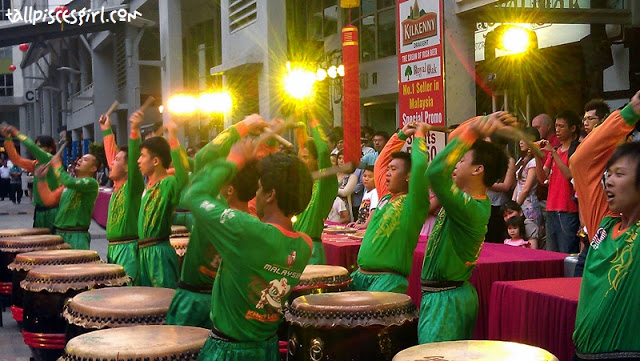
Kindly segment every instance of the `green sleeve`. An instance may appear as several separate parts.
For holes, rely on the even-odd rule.
[[[16,138],[20,140],[27,148],[29,151],[35,158],[38,162],[42,164],[46,163],[50,161],[52,157],[52,155],[45,151],[35,144],[35,142],[23,134],[19,133]]]
[[[178,147],[171,150],[171,156],[173,164],[175,171],[175,176],[177,181],[178,189],[178,195],[187,184],[189,180],[188,171],[189,167],[186,153],[183,147]],[[180,200],[177,198],[176,202]]]
[[[189,171],[192,172],[195,170],[195,159],[188,157],[187,159],[189,167]]]
[[[230,150],[232,145],[240,139],[239,131],[233,126],[227,128],[198,152],[195,157],[195,163],[193,171],[196,172],[203,168],[208,164],[217,159],[222,158],[227,156]]]
[[[64,169],[62,165],[54,169],[54,173],[59,180],[61,184],[67,188],[75,190],[81,192],[96,191],[98,187],[98,183],[95,179],[90,177],[76,178],[71,177]]]
[[[140,156],[140,150],[141,138],[139,137],[135,139],[129,138],[128,143],[127,165],[128,167],[128,180],[129,184],[128,188],[131,196],[137,197],[141,197],[144,187],[144,179],[142,175],[138,166],[137,161]]]
[[[627,124],[631,125],[635,125],[640,119],[640,114],[635,113],[635,112],[631,104],[627,104],[621,111],[621,115]]]
[[[425,138],[419,137],[414,137],[414,145],[411,154],[411,169],[409,183],[409,190],[404,205],[403,218],[407,218],[406,223],[403,220],[402,224],[414,224],[412,220],[416,217],[422,217],[424,210],[429,209],[429,182],[426,174],[428,165],[428,152]],[[423,218],[418,222],[424,222]]]
[[[318,154],[318,165],[319,169],[331,167],[330,152],[325,136],[319,125],[311,129],[311,134],[317,150]]]
[[[452,177],[452,173],[457,163],[469,149],[471,145],[461,139],[461,137],[456,137],[433,159],[427,171],[427,175],[432,190],[438,200],[447,213],[447,216],[459,225],[467,225],[475,222],[475,217],[480,215],[467,205],[472,201],[471,196],[464,192],[454,184]]]

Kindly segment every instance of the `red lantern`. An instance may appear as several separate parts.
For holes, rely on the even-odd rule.
[[[17,69],[15,65],[14,66],[13,64],[9,66],[9,70],[12,72],[13,72]]]
[[[19,45],[19,50],[23,51],[21,52],[25,52],[29,49],[29,45],[28,43],[24,43]]]

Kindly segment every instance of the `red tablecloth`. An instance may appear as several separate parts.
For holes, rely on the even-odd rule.
[[[106,228],[107,221],[108,207],[110,199],[112,194],[111,189],[100,189],[98,196],[95,203],[94,210],[92,216],[93,219],[104,228]]]
[[[580,290],[581,278],[548,278],[519,281],[501,282],[495,282],[492,287],[489,314],[489,338],[495,340],[512,341],[519,342],[543,348],[554,354],[562,361],[570,361],[575,350],[572,339]]]

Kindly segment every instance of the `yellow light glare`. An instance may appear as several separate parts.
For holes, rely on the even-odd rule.
[[[337,68],[337,74],[342,77],[344,77],[345,73],[345,69],[343,64],[340,64]]]
[[[515,54],[523,52],[527,50],[530,46],[530,42],[529,35],[525,29],[520,27],[509,27],[502,36],[501,40],[502,44],[502,48],[506,51],[511,54]]]
[[[316,72],[316,77],[317,81],[322,81],[327,78],[327,73],[325,69],[319,68]]]
[[[197,109],[197,99],[189,95],[179,94],[170,97],[167,103],[167,107],[169,111],[173,114],[182,115],[186,115],[194,113]]]
[[[164,106],[163,105],[159,105],[161,106],[158,106],[158,110],[160,114],[162,114],[164,110]]]
[[[292,215],[291,222],[294,223],[297,221],[297,217],[294,215],[293,217]]]
[[[316,79],[316,75],[311,71],[300,69],[291,69],[293,70],[284,76],[284,89],[289,96],[300,100],[309,97],[313,94],[314,86]]]
[[[334,65],[333,65],[329,67],[327,71],[328,76],[333,79],[337,77],[337,72],[338,74],[337,67]]]
[[[199,96],[198,101],[198,108],[201,112],[208,113],[225,113],[231,110],[232,102],[231,97],[228,93],[224,92],[216,92],[214,93],[204,93]]]

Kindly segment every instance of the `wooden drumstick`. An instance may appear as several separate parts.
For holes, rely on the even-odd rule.
[[[433,126],[429,125],[429,131],[437,131],[446,133],[450,133],[453,131],[447,127],[443,126]]]
[[[149,96],[146,100],[141,106],[139,110],[143,112],[155,102],[155,98],[153,96]]]
[[[112,112],[118,107],[119,103],[118,99],[117,101],[116,99],[113,104],[110,107],[105,114],[106,117],[109,117]],[[101,124],[104,124],[104,122],[101,122]]]
[[[267,136],[266,138],[271,137],[272,137],[283,145],[288,148],[293,148],[293,144],[286,139],[284,138],[280,135],[276,133],[270,128],[266,127],[268,128],[263,129]]]
[[[311,174],[313,179],[316,180],[323,178],[329,177],[330,176],[334,176],[339,173],[350,173],[354,171],[354,164],[351,162],[344,164],[340,166],[334,166],[316,171]]]

